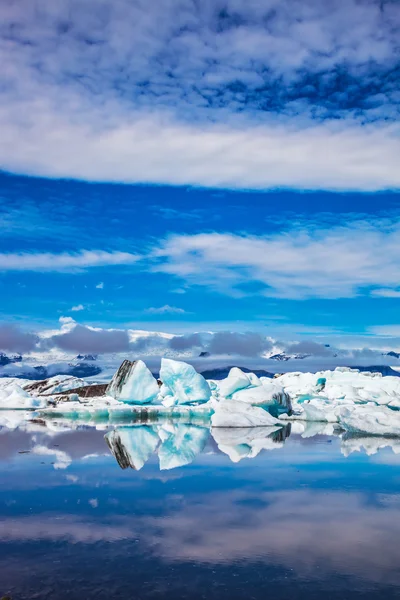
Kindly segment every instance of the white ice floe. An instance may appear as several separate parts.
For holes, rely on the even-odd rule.
[[[289,407],[290,400],[288,395],[280,385],[270,380],[270,381],[262,384],[256,387],[251,387],[237,391],[231,395],[233,400],[239,400],[255,406],[270,406],[279,405],[285,408]]]
[[[217,404],[215,411],[211,418],[212,427],[247,427],[284,425],[283,423],[274,417],[268,412],[262,408],[250,405],[241,401],[230,399],[224,399]]]
[[[315,373],[287,373],[275,379],[290,396],[294,403],[302,403],[312,398],[320,397],[332,402],[357,403],[373,402],[377,404],[387,404],[398,401],[400,394],[400,377],[384,377],[379,373],[361,372],[357,370],[338,366],[334,371],[323,371]]]
[[[348,431],[354,433],[362,433],[374,435],[400,436],[400,411],[393,410],[384,406],[363,405],[365,406],[359,406],[347,407],[340,410],[339,421],[342,427]]]
[[[47,405],[46,399],[33,397],[18,385],[14,383],[6,387],[0,388],[0,408],[5,409],[31,409],[43,407]]]
[[[164,385],[172,394],[175,399],[177,404],[199,403],[206,402],[211,398],[211,390],[209,385],[202,375],[196,372],[193,366],[183,362],[163,358],[161,362],[160,378]]]
[[[250,374],[254,376],[252,378],[246,373],[237,367],[233,367],[226,378],[216,382],[216,389],[218,392],[219,396],[226,398],[239,391],[247,388],[251,386],[258,386],[262,384],[255,374]]]
[[[139,360],[134,362],[124,361],[113,378],[107,389],[107,395],[112,397],[122,402],[134,404],[145,404],[153,402],[157,398],[159,391],[159,386],[156,379],[143,361]]]

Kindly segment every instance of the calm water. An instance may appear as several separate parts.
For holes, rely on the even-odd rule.
[[[220,430],[212,436],[207,429],[177,425],[71,429],[67,424],[38,422],[0,429],[0,596],[8,594],[14,599],[140,599],[150,598],[187,599],[344,598],[398,598],[400,594],[400,453],[400,440],[346,439],[309,429],[306,433]]]

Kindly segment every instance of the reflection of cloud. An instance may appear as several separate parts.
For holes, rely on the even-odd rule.
[[[164,557],[170,560],[218,563],[240,560],[252,561],[261,559],[291,567],[316,577],[322,575],[322,568],[346,574],[356,574],[369,580],[400,584],[400,574],[398,570],[400,551],[398,540],[400,532],[399,506],[392,502],[386,502],[382,497],[380,505],[366,505],[362,496],[354,493],[303,491],[296,490],[249,494],[245,492],[210,494],[178,512],[161,517],[148,519],[152,529],[156,527],[157,535],[152,534],[151,543],[157,542]]]
[[[54,463],[54,469],[65,469],[71,464],[72,460],[70,456],[66,452],[56,449],[40,445],[36,445],[32,450],[33,454],[48,456],[55,456],[56,460]]]
[[[136,537],[136,532],[129,529],[129,522],[119,520],[111,524],[104,524],[100,522],[92,522],[72,515],[62,514],[51,515],[44,514],[37,516],[29,516],[12,519],[0,519],[0,538],[2,542],[29,542],[33,540],[54,542],[60,540],[64,540],[75,543],[82,543],[89,544],[103,541],[112,542]]]

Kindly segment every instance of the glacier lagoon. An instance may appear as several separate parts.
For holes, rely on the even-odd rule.
[[[26,600],[34,598],[67,600],[125,598],[209,599],[254,598],[348,598],[382,598],[398,598],[400,587],[400,484],[400,438],[351,434],[336,431],[333,423],[291,422],[282,427],[225,428],[205,426],[167,418],[143,425],[124,419],[119,423],[74,421],[57,416],[47,417],[21,411],[2,411],[0,438],[0,595]]]

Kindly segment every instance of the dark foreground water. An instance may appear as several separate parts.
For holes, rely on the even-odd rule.
[[[17,429],[0,428],[0,597],[7,595],[14,599],[171,599],[297,599],[398,598],[400,594],[400,454],[400,441],[342,438],[311,431],[303,433],[219,431],[212,437],[207,429],[181,426],[121,428],[105,437],[108,429],[83,428],[70,430],[65,424],[21,423]]]

